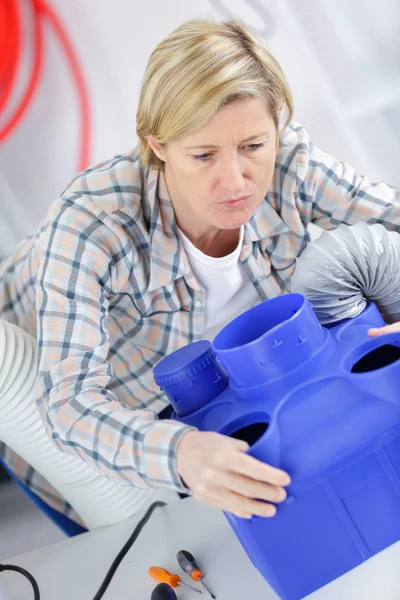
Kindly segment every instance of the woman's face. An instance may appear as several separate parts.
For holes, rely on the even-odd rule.
[[[219,229],[236,229],[249,220],[262,201],[271,182],[274,170],[276,155],[276,131],[274,121],[263,100],[259,98],[250,98],[237,100],[221,108],[205,127],[196,133],[166,144],[157,152],[165,163],[165,177],[178,222],[184,230],[192,223],[198,230]]]

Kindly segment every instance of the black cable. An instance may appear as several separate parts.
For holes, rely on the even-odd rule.
[[[40,600],[40,594],[39,587],[34,577],[26,570],[21,567],[14,565],[6,565],[0,564],[0,572],[5,571],[14,571],[19,573],[23,575],[28,579],[32,586],[34,594],[34,600]]]
[[[104,595],[114,575],[120,564],[140,534],[142,530],[150,518],[156,508],[166,506],[165,502],[159,501],[152,503],[142,518],[138,523],[129,538],[126,542],[113,561],[103,581],[95,595],[93,600],[100,600]],[[6,565],[0,564],[0,572],[5,571],[12,571],[17,572],[23,575],[28,579],[32,586],[34,594],[34,600],[40,600],[40,592],[39,587],[34,577],[26,570],[21,567],[14,565]]]
[[[113,561],[103,581],[95,595],[93,600],[100,600],[104,595],[114,575],[120,564],[138,537],[154,511],[158,507],[166,506],[166,502],[155,501],[157,502],[152,503],[142,518],[138,523],[127,541],[117,555]]]

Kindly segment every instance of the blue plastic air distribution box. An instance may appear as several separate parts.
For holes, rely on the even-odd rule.
[[[212,346],[208,341],[195,342],[169,355],[156,366],[153,376],[174,406],[174,418],[204,430],[216,431],[250,442],[249,455],[287,471],[292,477],[287,500],[278,506],[277,516],[269,519],[254,517],[249,521],[225,514],[251,560],[282,600],[301,599],[400,539],[400,333],[395,333],[372,339],[367,336],[368,327],[384,325],[383,319],[373,303],[360,316],[328,329],[320,325],[308,301],[300,294],[289,294],[261,303],[229,323],[215,338]]]

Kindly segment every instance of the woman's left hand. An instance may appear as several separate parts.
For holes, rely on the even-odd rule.
[[[397,332],[400,332],[400,322],[399,322],[392,324],[378,328],[373,328],[369,329],[368,334],[371,337],[376,337],[380,335]]]

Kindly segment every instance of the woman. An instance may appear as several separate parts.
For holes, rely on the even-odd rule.
[[[138,151],[112,158],[78,175],[51,207],[36,234],[25,240],[1,266],[1,316],[37,336],[39,356],[35,394],[50,436],[63,451],[76,455],[122,484],[144,487],[162,486],[192,494],[202,501],[244,517],[274,515],[274,504],[285,499],[289,475],[247,456],[245,443],[214,433],[202,432],[156,415],[166,416],[167,401],[153,381],[152,369],[163,356],[186,344],[202,338],[211,339],[224,324],[254,304],[287,291],[296,260],[310,239],[306,228],[311,221],[325,228],[362,221],[383,223],[388,229],[400,230],[400,192],[383,183],[373,184],[313,146],[304,128],[292,122],[293,110],[291,94],[279,64],[242,23],[194,21],[183,24],[156,47],[147,64],[137,115]],[[49,504],[74,518],[78,518],[38,474],[4,447],[4,458],[12,470]]]

